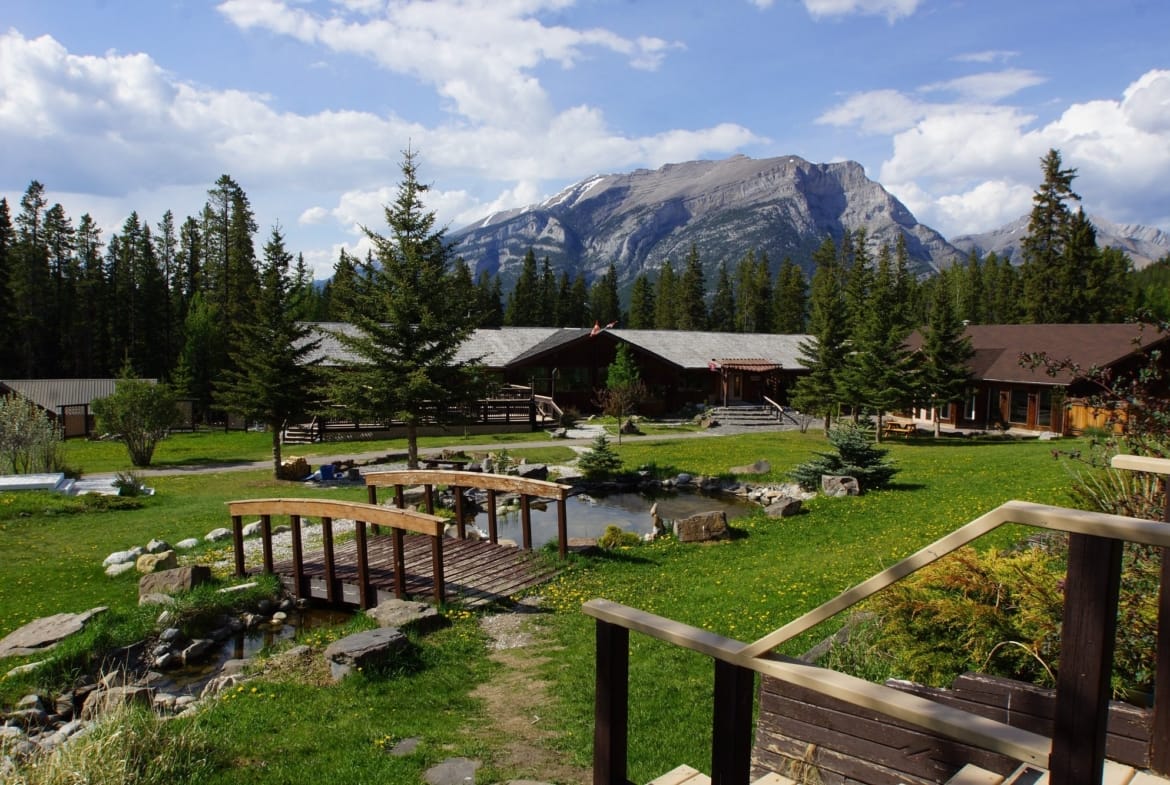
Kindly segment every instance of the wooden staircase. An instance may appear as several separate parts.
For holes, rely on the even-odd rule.
[[[1024,764],[1006,777],[969,763],[947,781],[946,785],[1048,785],[1048,770]],[[1170,785],[1170,780],[1111,761],[1106,760],[1101,785]],[[683,764],[651,781],[648,785],[711,785],[710,777],[688,765]],[[754,781],[753,785],[799,785],[794,780],[774,772],[770,772]]]
[[[1049,775],[1047,770],[1032,766],[1024,765],[1005,777],[972,764],[967,764],[947,782],[947,785],[1048,785]],[[1168,780],[1148,772],[1136,770],[1132,767],[1106,760],[1100,785],[1167,785]]]
[[[688,765],[683,764],[651,781],[648,785],[710,785],[711,781],[710,777]],[[795,781],[774,772],[770,772],[756,780],[752,785],[798,785]]]

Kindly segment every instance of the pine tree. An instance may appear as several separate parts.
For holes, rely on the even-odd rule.
[[[808,288],[803,271],[787,256],[781,265],[774,292],[772,322],[774,331],[780,334],[803,334],[806,328],[806,320]]]
[[[406,150],[401,167],[403,177],[395,202],[385,208],[385,218],[392,234],[389,238],[365,228],[380,262],[370,270],[370,284],[352,321],[357,333],[336,333],[337,339],[358,358],[356,365],[336,374],[331,387],[333,400],[357,414],[402,421],[406,424],[409,468],[418,467],[418,427],[424,420],[449,421],[453,407],[473,401],[482,390],[478,364],[455,359],[458,351],[477,326],[464,310],[449,308],[442,295],[449,285],[449,265],[453,250],[441,230],[435,230],[435,213],[426,210],[421,198],[429,187],[419,182],[414,151]]]
[[[825,434],[830,432],[832,418],[840,403],[840,393],[838,379],[845,361],[848,334],[845,329],[845,304],[835,244],[828,237],[812,257],[817,266],[812,283],[809,328],[812,340],[799,343],[800,359],[809,372],[798,380],[794,388],[793,402],[798,409],[824,418]]]
[[[590,313],[596,323],[604,326],[621,322],[621,312],[617,284],[617,274],[615,266],[611,263],[603,276],[595,281],[589,292]]]
[[[502,300],[501,286],[499,276],[492,276],[485,270],[480,272],[476,285],[476,297],[478,310],[481,315],[480,327],[497,328],[504,324],[504,308]]]
[[[646,272],[642,272],[635,279],[631,292],[629,312],[629,328],[634,329],[654,329],[655,301],[653,287]]]
[[[558,325],[557,298],[558,292],[556,278],[551,266],[550,258],[546,255],[542,261],[541,275],[539,282],[537,299],[539,320],[537,324],[541,326],[552,327]]]
[[[878,419],[876,435],[879,441],[884,413],[901,408],[912,400],[909,369],[909,353],[904,344],[910,330],[905,326],[904,317],[895,307],[896,291],[895,276],[888,248],[884,247],[879,257],[877,269],[872,278],[863,316],[857,323],[851,339],[850,351],[840,375],[843,393],[849,390],[856,397],[844,399],[854,406],[855,413],[862,409],[875,413]]]
[[[696,246],[692,245],[688,254],[684,271],[680,283],[678,295],[677,329],[684,330],[699,331],[707,329],[708,317],[706,302],[706,284],[701,260]]]
[[[260,291],[253,319],[242,325],[239,347],[232,358],[233,366],[216,386],[216,401],[223,409],[266,424],[271,434],[274,479],[279,479],[281,466],[281,433],[284,425],[305,413],[314,397],[315,377],[314,367],[319,360],[312,357],[319,347],[320,340],[307,340],[311,330],[298,320],[290,271],[291,256],[286,249],[280,227],[275,226],[265,247]]]
[[[1072,183],[1076,176],[1076,169],[1063,169],[1060,152],[1052,148],[1042,159],[1043,182],[1033,196],[1033,205],[1027,233],[1021,244],[1023,258],[1024,308],[1026,319],[1032,323],[1064,323],[1070,315],[1069,300],[1076,297],[1074,288],[1079,282],[1079,271],[1069,270],[1064,261],[1072,215],[1067,201],[1081,199],[1072,189]]]
[[[709,326],[713,331],[724,332],[735,332],[738,326],[736,322],[737,310],[737,303],[730,276],[725,262],[721,262],[719,269],[715,289],[712,301],[711,313]]]
[[[52,329],[48,318],[50,285],[49,252],[45,242],[43,222],[47,201],[42,183],[33,180],[20,201],[21,209],[15,219],[15,239],[10,260],[9,282],[12,310],[6,317],[11,320],[16,337],[15,346],[15,372],[22,378],[38,378],[48,374]]]
[[[614,361],[608,366],[605,388],[598,393],[598,401],[604,413],[617,418],[618,424],[618,443],[620,444],[626,415],[634,411],[637,406],[646,396],[647,392],[635,360],[628,344],[620,342],[617,347]]]
[[[0,313],[11,315],[15,310],[12,288],[14,249],[14,233],[7,198],[0,197]],[[0,320],[0,379],[15,376],[15,352],[18,333],[15,320],[10,316]]]
[[[101,230],[88,213],[81,216],[76,233],[75,262],[78,271],[76,288],[78,304],[73,325],[74,332],[69,341],[72,353],[68,360],[68,374],[75,378],[94,378],[114,375],[116,365],[110,348],[108,328],[111,306],[104,271]]]
[[[663,264],[658,276],[655,288],[655,306],[654,327],[661,330],[670,330],[677,329],[678,324],[677,315],[677,279],[670,261],[666,260]]]
[[[523,260],[520,273],[513,289],[508,295],[504,323],[509,326],[535,326],[540,324],[542,306],[539,301],[539,283],[536,258],[533,249],[529,248]]]
[[[753,251],[749,251],[739,263],[736,274],[735,297],[736,312],[735,329],[740,332],[749,333],[771,333],[773,301],[772,285],[767,254],[761,251],[758,255]]]
[[[974,353],[961,321],[954,312],[948,288],[940,286],[935,289],[928,325],[923,337],[923,343],[919,359],[919,382],[921,393],[934,410],[935,436],[940,434],[939,411],[942,405],[949,403],[958,405],[968,392],[971,381],[971,373],[967,363]]]

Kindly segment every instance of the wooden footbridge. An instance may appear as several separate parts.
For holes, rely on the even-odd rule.
[[[533,552],[530,511],[533,499],[555,499],[558,512],[558,554],[563,559],[567,552],[566,500],[570,486],[537,480],[473,472],[434,470],[409,470],[366,475],[369,503],[297,498],[256,499],[228,502],[232,524],[236,575],[244,576],[249,571],[245,561],[243,518],[258,517],[261,524],[262,564],[258,571],[279,575],[286,588],[298,599],[318,599],[335,606],[352,605],[367,609],[390,597],[428,596],[441,605],[452,600],[471,607],[498,601],[550,579],[558,571],[553,563]],[[519,547],[499,543],[496,524],[496,501],[499,493],[519,495],[523,540]],[[467,539],[463,489],[479,488],[488,492],[488,540]],[[435,515],[435,486],[445,486],[454,491],[456,538],[444,536],[448,521]],[[292,558],[277,562],[273,546],[273,516],[288,518],[292,542]],[[319,552],[305,553],[302,531],[309,519],[320,519],[322,547]],[[405,487],[423,485],[426,513],[405,509]],[[333,524],[341,520],[354,521],[353,538],[338,542]],[[393,487],[395,507],[378,505],[378,488]]]

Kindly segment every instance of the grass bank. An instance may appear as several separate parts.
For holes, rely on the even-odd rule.
[[[771,521],[759,513],[733,522],[740,536],[710,547],[664,542],[578,559],[554,582],[540,589],[549,612],[540,616],[550,638],[544,670],[554,707],[535,721],[557,732],[562,753],[585,766],[590,762],[593,688],[593,625],[578,610],[585,599],[604,597],[743,640],[752,640],[1009,498],[1062,504],[1067,480],[1046,443],[923,441],[888,445],[901,471],[891,489],[851,499],[815,499],[795,518]],[[236,697],[219,701],[190,726],[211,741],[208,764],[195,782],[256,783],[300,781],[417,782],[425,767],[441,757],[468,755],[490,761],[496,741],[470,731],[487,721],[471,690],[494,673],[474,618],[455,610],[450,628],[419,642],[417,661],[393,674],[367,675],[338,686],[318,686],[302,672],[269,674]],[[137,600],[134,578],[107,579],[100,566],[105,554],[158,536],[175,541],[226,524],[225,500],[276,495],[318,495],[361,500],[362,489],[321,491],[269,479],[264,471],[156,478],[157,494],[135,510],[66,512],[29,509],[5,516],[17,503],[0,498],[0,558],[6,566],[0,589],[0,636],[34,617],[101,604],[127,608]],[[709,757],[711,662],[635,635],[631,663],[631,779],[644,782],[683,762],[706,770]],[[826,445],[818,434],[783,433],[626,443],[616,448],[628,467],[651,466],[665,473],[727,474],[731,467],[767,459],[773,470],[760,481],[779,480],[787,469]],[[410,736],[422,739],[418,752],[399,758],[386,753],[393,742]],[[541,771],[489,771],[484,782],[506,777],[540,779]],[[802,651],[826,630],[796,640],[788,653]],[[509,453],[525,455],[520,444]]]

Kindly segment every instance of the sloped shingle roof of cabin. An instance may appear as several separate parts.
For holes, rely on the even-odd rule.
[[[786,369],[803,370],[798,345],[810,336],[790,335],[610,329],[605,332],[685,369],[705,369],[711,360],[734,358],[752,358],[766,361]],[[479,357],[487,367],[503,368],[515,362],[535,357],[569,343],[586,339],[591,331],[587,328],[502,327],[477,329],[459,351],[456,359],[463,360]],[[343,323],[314,323],[315,336],[322,338],[319,353],[325,365],[344,365],[356,360],[332,333],[354,331],[353,326]]]
[[[536,344],[559,331],[555,328],[539,327],[509,327],[505,328],[483,328],[475,330],[469,338],[460,348],[456,356],[456,361],[465,361],[478,358],[489,368],[502,368]],[[310,323],[314,338],[319,338],[321,342],[317,355],[325,365],[348,365],[358,360],[338,339],[334,333],[356,334],[356,328],[347,322]]]
[[[1021,354],[1041,353],[1054,363],[1069,360],[1084,369],[1111,366],[1170,337],[1148,327],[1144,330],[1138,324],[1023,324],[1019,325],[969,325],[965,331],[976,353],[968,363],[975,378],[986,381],[1065,385],[1075,380],[1071,373],[1063,371],[1053,376],[1042,366],[1033,369],[1020,364]],[[915,349],[921,346],[922,335],[916,332],[909,343]]]
[[[619,329],[610,331],[618,338],[649,352],[656,354],[682,368],[693,369],[707,368],[711,360],[721,361],[736,358],[749,358],[753,361],[762,360],[788,370],[804,370],[805,366],[800,359],[799,344],[804,341],[813,341],[812,337],[806,335],[746,333],[694,332],[663,330],[630,330]]]
[[[107,378],[105,379],[46,379],[24,380],[0,380],[0,389],[10,390],[45,410],[56,414],[60,406],[71,405],[90,404],[93,400],[111,395],[115,390],[118,379]],[[150,378],[150,382],[157,381]]]

